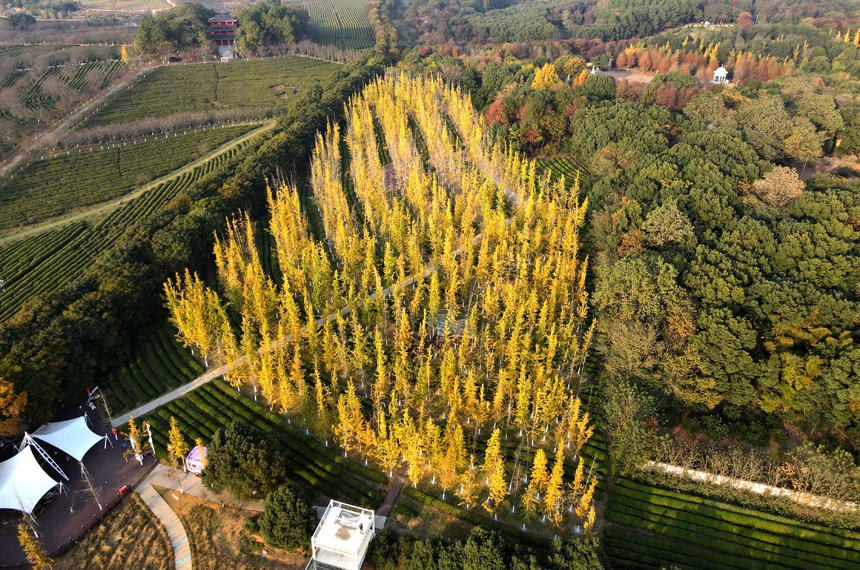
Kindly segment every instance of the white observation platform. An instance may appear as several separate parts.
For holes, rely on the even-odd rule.
[[[335,569],[352,570],[359,570],[364,560],[370,541],[375,537],[374,511],[353,506],[331,500],[323,515],[311,540],[312,556],[306,568],[314,570],[318,569],[325,570]]]

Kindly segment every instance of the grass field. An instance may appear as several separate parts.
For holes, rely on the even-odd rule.
[[[166,530],[137,494],[133,493],[127,497],[108,514],[92,529],[67,553],[55,561],[52,570],[123,570],[129,568],[152,570],[168,570],[173,568],[173,554]]]
[[[769,568],[833,568],[847,570],[860,568],[860,533],[825,527],[686,494],[661,489],[621,479],[613,486],[606,515],[606,520],[616,525],[607,529],[606,548],[611,561],[619,568],[650,569],[669,567],[687,568],[761,570]]]
[[[360,50],[372,47],[374,43],[374,37],[364,11],[368,0],[326,0],[328,1],[302,2],[301,5],[308,11],[316,43],[324,45],[333,45],[346,50]]]
[[[36,159],[0,186],[0,229],[35,223],[73,210],[122,196],[130,190],[175,170],[231,140],[257,127],[251,125],[221,127],[188,131],[153,137],[139,141],[116,144],[111,148],[93,147],[63,152],[42,160]]]
[[[91,263],[117,240],[131,223],[149,216],[165,205],[194,182],[208,174],[235,155],[245,145],[239,144],[177,177],[156,186],[112,211],[107,217],[95,223],[81,222],[71,224],[8,244],[0,249],[0,277],[4,282],[3,290],[0,294],[0,324],[14,316],[25,302],[37,295],[55,291],[79,277]]]
[[[218,108],[275,108],[285,104],[287,99],[338,69],[338,65],[299,57],[281,57],[261,60],[195,64],[158,67],[129,89],[115,96],[98,112],[82,125],[88,127],[135,120],[147,117],[161,117],[183,112],[206,111]]]

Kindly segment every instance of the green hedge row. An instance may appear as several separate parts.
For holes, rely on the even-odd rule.
[[[241,421],[248,423],[272,437],[285,452],[284,457],[291,472],[301,478],[308,485],[331,497],[347,496],[353,502],[364,505],[371,505],[381,499],[380,495],[357,481],[338,473],[333,475],[320,467],[319,463],[297,451],[294,444],[287,435],[280,432],[262,418],[253,414],[249,409],[241,407],[240,403],[225,397],[214,388],[207,385],[202,389],[192,392],[201,403],[223,418],[226,416],[226,423]]]
[[[822,568],[833,568],[840,567],[829,564],[824,560],[831,560],[771,544],[747,538],[738,534],[736,529],[732,529],[730,525],[725,525],[722,530],[669,517],[650,514],[641,505],[631,506],[622,504],[617,498],[610,496],[610,507],[606,512],[605,516],[608,521],[623,525],[639,527],[652,532],[680,539],[702,546],[744,557],[758,559],[786,568],[808,569],[811,562]]]
[[[130,409],[134,407],[135,401],[127,395],[125,390],[121,386],[117,375],[115,374],[108,378],[107,387],[108,400],[112,408],[112,414],[116,414],[124,410]]]
[[[171,417],[175,417],[178,426],[183,435],[189,439],[189,443],[198,439],[202,439],[206,442],[208,442],[210,438],[204,438],[202,433],[201,433],[194,427],[185,421],[182,414],[178,415],[173,413],[165,407],[163,407],[156,410],[156,415],[163,419],[165,425],[169,425]]]
[[[535,535],[509,526],[467,510],[460,508],[440,500],[409,486],[404,486],[402,493],[423,503],[434,507],[450,515],[474,525],[484,526],[485,528],[507,534],[519,542],[539,548],[550,548],[552,541],[547,538]]]
[[[396,504],[393,509],[394,513],[408,518],[415,518],[419,515],[414,510],[404,505]]]
[[[148,415],[141,418],[140,426],[143,420],[150,424],[154,444],[155,442],[155,456],[160,459],[166,462],[170,461],[169,453],[167,449],[168,441],[168,425],[161,422],[160,418],[154,415]]]
[[[858,565],[843,559],[829,556],[831,550],[838,554],[838,550],[812,543],[796,541],[792,544],[789,537],[757,530],[747,527],[741,527],[691,512],[660,506],[619,495],[613,498],[612,508],[619,509],[623,505],[633,514],[654,522],[672,525],[682,524],[686,528],[698,529],[700,533],[757,550],[774,554],[778,556],[786,556],[825,567],[840,568],[850,570]],[[785,565],[791,564],[786,560]]]
[[[136,347],[133,352],[132,356],[133,360],[132,364],[139,372],[151,388],[156,392],[156,396],[165,392],[166,388],[165,383],[154,372],[144,357],[139,347]]]
[[[614,484],[647,491],[657,495],[679,498],[692,503],[713,506],[725,510],[755,516],[759,518],[815,531],[855,541],[860,541],[860,533],[845,529],[820,525],[799,520],[764,511],[752,509],[720,501],[660,488],[626,479],[618,479]]]
[[[120,385],[130,388],[134,395],[135,402],[146,402],[152,397],[140,384],[138,380],[131,372],[128,366],[123,366],[118,373],[118,378]]]
[[[162,352],[160,343],[153,343],[151,334],[144,343],[141,349],[151,370],[168,385],[174,388],[180,386],[185,380],[173,369],[172,364]]]
[[[579,458],[586,461],[585,473],[587,477],[593,461],[595,464],[591,476],[598,478],[594,496],[596,500],[601,500],[607,488],[606,478],[608,464],[606,460],[586,453],[584,446]],[[570,457],[565,457],[563,465],[565,483],[572,482],[579,462]],[[515,442],[502,440],[501,445],[502,449],[506,456],[508,464],[512,466],[517,446]],[[537,449],[525,447],[520,452],[521,460],[531,465]],[[478,441],[478,446],[481,450],[485,449],[487,438]],[[549,451],[547,455],[551,467],[555,456]]]
[[[296,461],[282,441],[275,439],[279,446],[286,452],[283,456],[288,468],[293,476],[291,479],[296,482],[303,482],[308,485],[332,496],[338,496],[337,490],[327,482],[305,469],[302,464]],[[211,400],[207,400],[201,390],[196,390],[188,394],[188,399],[203,411],[227,426],[234,421],[242,421],[247,422],[247,418],[237,413],[234,408],[227,408],[223,410],[219,407],[214,407],[210,404]],[[254,423],[255,427],[262,428],[265,424],[258,424]],[[358,495],[347,493],[354,500]],[[301,480],[296,480],[296,475]]]
[[[189,353],[187,349],[177,340],[174,338],[168,330],[172,325],[166,325],[166,327],[159,327],[156,331],[157,340],[160,342],[165,353],[179,372],[186,378],[191,379],[203,373],[204,369]]]
[[[279,426],[257,414],[246,405],[251,400],[229,398],[227,393],[208,383],[197,391],[196,398],[213,408],[217,408],[224,414],[231,415],[233,419],[247,422],[271,436],[295,457],[304,475],[313,474],[313,479],[305,477],[313,485],[319,487],[319,482],[325,482],[327,494],[332,494],[330,490],[340,489],[341,493],[348,494],[354,499],[360,499],[363,504],[373,504],[382,501],[382,495],[362,482],[350,477],[337,466],[321,459],[317,453],[303,445],[289,434],[285,433]]]
[[[723,509],[717,506],[689,502],[679,497],[674,497],[661,493],[653,493],[647,490],[620,484],[612,489],[617,496],[629,497],[638,501],[644,501],[657,507],[691,513],[733,525],[743,526],[749,529],[748,536],[762,535],[759,540],[765,541],[817,554],[851,560],[860,564],[860,542],[846,539],[792,524],[786,524],[760,518],[755,512],[740,513]]]
[[[382,474],[347,458],[343,457],[332,449],[325,446],[314,437],[291,425],[286,423],[283,417],[275,414],[263,406],[242,395],[219,378],[210,383],[225,394],[241,402],[248,408],[261,415],[282,429],[287,431],[318,453],[323,455],[331,461],[367,479],[380,483],[387,483],[388,479]]]
[[[645,561],[645,557],[650,557],[652,568],[676,566],[707,570],[766,570],[767,565],[762,562],[737,557],[700,548],[662,537],[647,535],[610,525],[606,530],[604,544],[611,559],[620,558],[626,560]]]

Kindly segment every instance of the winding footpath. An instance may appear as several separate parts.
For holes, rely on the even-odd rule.
[[[192,570],[191,549],[186,531],[181,521],[175,512],[152,486],[152,480],[162,474],[163,466],[158,466],[138,487],[136,491],[141,498],[164,526],[167,532],[174,553],[175,569],[180,570]]]

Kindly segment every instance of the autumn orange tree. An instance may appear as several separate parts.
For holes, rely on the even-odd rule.
[[[217,288],[206,287],[196,275],[182,275],[165,285],[167,305],[184,341],[199,348],[204,357],[231,365],[227,377],[236,387],[246,383],[275,409],[324,437],[333,436],[345,454],[358,454],[391,474],[399,470],[412,485],[436,486],[444,497],[453,492],[464,506],[500,513],[514,489],[510,454],[540,457],[550,454],[558,458],[541,491],[552,492],[552,502],[540,506],[560,527],[574,506],[562,480],[564,458],[577,458],[592,429],[577,396],[583,384],[581,372],[594,332],[587,319],[586,266],[578,236],[588,204],[579,201],[578,181],[538,175],[534,164],[501,145],[489,143],[484,124],[468,97],[436,80],[392,75],[376,81],[348,104],[346,125],[333,125],[317,136],[310,172],[310,188],[325,237],[317,242],[311,235],[296,187],[285,184],[269,193],[270,231],[276,245],[282,283],[265,274],[254,240],[254,223],[240,214],[216,240]]]

